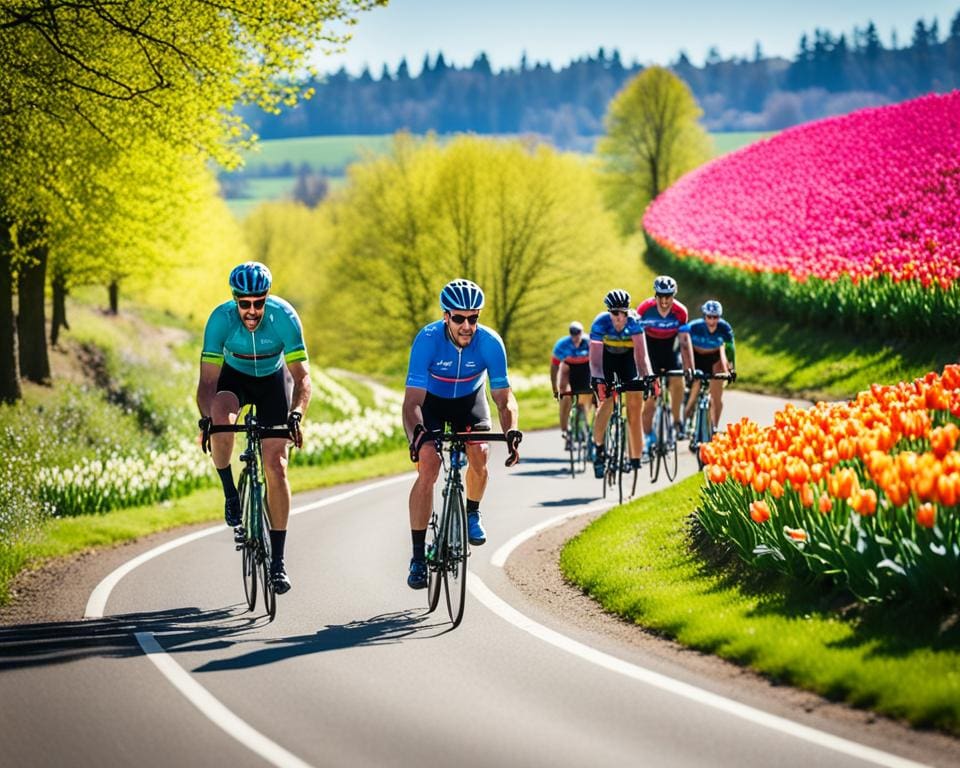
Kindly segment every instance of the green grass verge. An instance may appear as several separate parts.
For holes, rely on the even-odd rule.
[[[699,474],[661,492],[611,510],[566,544],[559,563],[564,576],[597,600],[608,611],[695,648],[747,666],[775,680],[814,691],[829,698],[908,720],[917,726],[932,726],[960,735],[960,621],[943,622],[910,605],[856,613],[833,610],[825,596],[796,592],[780,582],[746,576],[737,563],[710,565],[691,546],[687,523],[697,503],[702,478]]]

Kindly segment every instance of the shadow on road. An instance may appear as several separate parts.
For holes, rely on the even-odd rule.
[[[439,613],[429,614],[422,608],[377,615],[369,619],[352,621],[344,624],[328,625],[314,633],[265,641],[265,647],[231,658],[210,661],[196,668],[194,672],[206,672],[245,669],[272,663],[294,657],[353,647],[387,645],[414,639],[424,639],[437,636],[449,630],[449,622],[440,620],[447,617]],[[166,638],[162,638],[165,649],[169,652],[199,650],[196,645],[174,647]]]
[[[0,670],[66,663],[91,657],[120,658],[142,655],[142,651],[134,636],[135,632],[150,632],[164,638],[164,644],[169,644],[172,636],[175,643],[207,641],[219,644],[228,644],[227,638],[267,623],[265,616],[250,616],[244,603],[224,608],[204,611],[193,608],[181,608],[162,611],[125,614],[97,619],[0,627]]]
[[[586,505],[599,500],[602,497],[596,496],[591,497],[576,497],[552,500],[540,502],[537,506],[550,508],[555,507],[575,506]]]

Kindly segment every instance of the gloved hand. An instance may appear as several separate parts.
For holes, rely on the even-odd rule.
[[[518,430],[512,429],[507,431],[506,436],[506,443],[509,453],[508,457],[505,463],[505,467],[511,467],[518,463],[520,457],[517,448],[522,440],[523,434]]]
[[[683,372],[683,376],[685,384],[688,388],[693,382],[695,373],[693,368],[685,368]]]
[[[414,427],[412,440],[409,445],[410,458],[413,463],[418,463],[419,459],[419,451],[423,444],[428,438],[430,434],[422,423]]]
[[[208,453],[210,449],[210,434],[209,430],[212,425],[212,419],[209,417],[201,417],[198,422],[198,426],[201,431],[201,446],[204,453]]]
[[[729,371],[730,380],[729,378],[730,383],[732,383],[736,381],[737,375],[735,370],[731,368]]]
[[[302,413],[293,410],[288,417],[288,428],[290,432],[290,435],[295,447],[299,449],[302,448],[303,442],[303,437],[300,424],[302,417]]]
[[[555,400],[559,400],[560,399],[559,392],[556,390],[553,391],[553,396]]]
[[[591,387],[600,402],[608,398],[608,386],[606,380],[601,377],[591,377]]]

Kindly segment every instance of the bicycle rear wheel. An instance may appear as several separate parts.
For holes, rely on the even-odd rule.
[[[444,541],[442,531],[443,520],[439,521],[442,529],[438,529],[436,512],[431,516],[430,529],[432,533],[432,540],[427,547],[427,555],[428,583],[427,592],[428,612],[433,612],[439,603],[443,578],[442,571],[445,554]]]
[[[697,454],[698,468],[702,470],[705,463],[702,457],[700,448],[712,439],[712,430],[709,415],[709,402],[708,400],[705,408],[698,408],[696,433],[697,447],[696,456]]]
[[[449,614],[453,627],[457,627],[462,619],[464,609],[468,553],[467,544],[466,513],[461,494],[451,490],[446,501],[444,542],[446,551],[443,561],[444,590]]]
[[[611,487],[617,482],[618,448],[620,441],[620,423],[619,414],[615,411],[611,416],[606,429],[604,445],[605,455],[605,467],[603,481],[604,497],[606,499],[607,487]]]
[[[570,472],[572,478],[576,478],[578,458],[578,446],[580,419],[578,411],[578,407],[575,402],[570,415],[568,426],[567,437]]]
[[[255,525],[255,518],[253,512],[250,508],[251,500],[247,483],[247,475],[244,471],[240,477],[238,492],[240,499],[245,532],[244,540],[241,546],[242,562],[242,572],[245,596],[249,611],[255,610],[257,598],[257,565],[255,548],[251,539],[252,529]]]

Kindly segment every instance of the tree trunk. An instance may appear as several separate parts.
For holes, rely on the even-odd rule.
[[[51,374],[47,345],[45,315],[45,288],[48,247],[44,242],[30,250],[32,261],[19,264],[18,272],[18,309],[17,328],[19,340],[19,360],[21,377],[27,380],[43,384],[50,384]],[[38,234],[42,237],[46,234],[39,230]]]
[[[59,329],[62,328],[69,330],[69,326],[66,315],[65,300],[68,293],[65,276],[61,274],[56,274],[52,280],[52,310],[51,333],[50,343],[52,347],[58,343],[59,337]]]
[[[113,315],[118,315],[119,289],[118,281],[114,280],[108,285],[109,303],[109,313]]]
[[[12,256],[13,244],[10,235],[10,223],[0,218],[0,402],[13,403],[22,397],[18,371],[17,336],[13,304]]]

